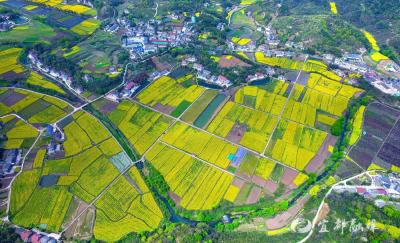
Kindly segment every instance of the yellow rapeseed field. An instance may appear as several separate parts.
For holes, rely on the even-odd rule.
[[[356,143],[360,137],[362,133],[363,121],[363,117],[366,106],[360,106],[360,107],[356,113],[353,123],[352,130],[349,142],[349,145],[352,145]]]
[[[234,202],[240,190],[240,188],[236,186],[232,185],[230,185],[227,191],[224,196],[224,199],[230,202]]]

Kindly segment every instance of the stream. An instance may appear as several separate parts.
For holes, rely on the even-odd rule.
[[[159,193],[158,191],[154,190],[153,191],[155,196],[156,196],[166,205],[167,209],[171,216],[170,216],[169,220],[174,223],[183,223],[191,226],[195,226],[200,221],[195,221],[181,216],[177,214],[170,204],[167,199],[160,194]]]

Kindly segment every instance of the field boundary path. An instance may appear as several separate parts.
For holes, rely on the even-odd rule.
[[[303,71],[304,70],[299,70],[299,72],[297,76],[295,81],[293,82],[293,86],[289,93],[285,103],[278,117],[278,119],[275,125],[273,131],[272,129],[271,138],[275,132],[276,128],[278,127],[279,123],[281,120],[284,112],[288,103],[289,103],[291,95],[294,90],[294,86],[297,82]],[[263,151],[263,153],[264,155],[272,139],[269,139]],[[306,55],[306,57],[304,61],[304,63],[306,63],[308,59],[308,55]]]
[[[257,155],[258,156],[271,160],[278,164],[283,165],[281,166],[287,167],[296,171],[300,171],[299,170],[293,167],[287,165],[281,162],[263,154],[256,151],[252,149],[245,147],[241,145],[228,140],[227,139],[210,132],[202,128],[199,128],[191,124],[180,119],[164,113],[160,112],[152,107],[149,106],[141,103],[138,101],[134,99],[129,99],[133,102],[141,106],[149,109],[153,111],[166,116],[176,121],[182,122],[183,123],[197,130],[201,131],[224,141],[231,144],[247,150]]]
[[[58,240],[64,232],[90,208],[111,186],[115,184],[116,181],[134,166],[138,163],[143,161],[141,160],[134,161],[128,156],[130,163],[126,168],[113,179],[87,207],[78,215],[74,218],[68,226],[64,228],[61,232],[57,233],[52,233],[55,238],[56,236]],[[7,201],[7,215],[3,220],[10,222],[8,218],[11,198],[12,185],[15,180],[23,171],[23,167],[25,160],[41,137],[45,129],[38,129],[15,113],[11,113],[1,117],[0,118],[11,116],[14,116],[22,120],[39,131],[39,133],[34,142],[24,156],[22,160],[21,169],[13,178],[9,186],[9,191]],[[61,118],[52,125],[54,125],[71,115],[80,110],[84,107],[96,101],[105,96],[103,95],[96,99],[86,103],[80,107],[76,107],[68,101],[59,98],[54,96],[30,90],[26,89],[22,89],[34,93],[44,95],[55,98],[61,100],[69,105],[75,109]],[[108,128],[95,116],[86,111],[84,111],[95,119],[102,126],[110,133],[110,137],[112,137],[124,152],[127,153],[123,147]],[[15,87],[4,87],[8,89],[12,89]]]
[[[9,221],[8,216],[10,208],[11,197],[12,189],[12,185],[15,180],[23,171],[23,167],[26,159],[29,154],[41,137],[44,130],[45,129],[40,130],[36,128],[35,129],[40,132],[39,133],[34,142],[28,150],[24,156],[22,160],[21,167],[20,171],[15,175],[8,186],[9,190],[7,201],[6,220]],[[27,123],[30,125],[32,124]]]

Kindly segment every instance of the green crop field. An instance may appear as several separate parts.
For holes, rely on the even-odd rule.
[[[131,164],[129,159],[107,129],[96,119],[91,115],[83,111],[78,111],[68,118],[62,127],[65,135],[63,146],[65,153],[63,158],[50,159],[46,149],[38,149],[36,156],[32,158],[33,168],[25,168],[12,185],[10,212],[10,218],[13,223],[26,227],[36,227],[46,231],[59,232],[65,227],[64,222],[73,197],[89,203],[95,200],[98,208],[94,229],[95,239],[108,240],[117,240],[133,231],[138,232],[151,230],[157,227],[164,216],[163,215],[139,172],[134,168],[130,168]],[[44,96],[24,91],[19,96],[21,101],[15,101],[15,96],[11,99],[9,91],[2,90],[0,100],[5,103],[10,102],[17,103],[12,107],[25,115],[24,109],[40,101],[40,105],[35,105],[39,110],[45,103],[47,107],[59,107],[51,103],[45,102],[52,102],[69,110],[69,106],[51,97],[44,98]],[[5,131],[13,139],[37,136],[38,132],[29,125],[11,116],[1,118],[10,125],[4,126]],[[118,176],[128,168],[129,180]],[[111,230],[116,230],[116,234],[111,235],[107,234]],[[117,207],[112,207],[114,202]],[[23,104],[19,104],[22,100]]]
[[[25,25],[16,27],[9,32],[0,32],[0,42],[25,42],[29,43],[44,42],[48,42],[48,40],[56,35],[56,32],[49,26],[37,20],[32,20],[31,22]]]

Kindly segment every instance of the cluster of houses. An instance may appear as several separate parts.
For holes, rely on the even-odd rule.
[[[106,94],[105,98],[114,102],[120,102],[121,99],[125,98],[129,98],[136,93],[143,84],[139,81],[135,80],[131,80],[131,81],[126,82],[122,88],[123,89],[114,90]],[[163,71],[156,71],[151,74],[148,76],[147,80],[151,82],[161,77],[169,74],[169,73],[168,69]]]
[[[202,80],[203,80],[207,83],[213,84],[219,86],[223,88],[227,88],[231,86],[233,84],[229,79],[222,75],[217,75],[219,76],[213,75],[212,76],[211,72],[205,69],[204,66],[198,63],[194,63],[191,67],[197,71],[197,77]]]
[[[162,48],[179,46],[190,42],[195,33],[193,28],[197,18],[193,16],[188,22],[184,16],[173,13],[160,20],[153,19],[147,22],[140,22],[133,25],[131,21],[126,18],[118,18],[116,22],[107,26],[105,30],[109,32],[114,32],[118,31],[122,36],[122,46],[129,49],[131,58],[134,59],[140,58],[144,55],[156,53]]]
[[[268,76],[272,76],[275,72],[273,69],[269,69],[272,70],[266,74],[258,72],[252,75],[248,75],[246,78],[246,82],[253,82],[251,81],[261,80],[267,78]]]
[[[23,242],[36,243],[55,243],[58,241],[50,235],[47,235],[38,231],[32,230],[28,230],[21,228],[16,228],[15,231],[20,237]]]
[[[64,156],[63,155],[63,150],[62,143],[63,143],[65,139],[65,135],[64,134],[61,130],[57,129],[51,125],[47,125],[46,132],[46,136],[50,137],[51,141],[47,145],[47,155],[52,158],[56,158]]]
[[[230,49],[236,51],[252,52],[253,51],[256,49],[256,43],[252,40],[250,41],[246,44],[241,45],[241,44],[233,42],[232,40],[227,40],[227,44]]]
[[[3,13],[5,14],[0,14],[0,32],[5,32],[10,30],[15,26],[15,22],[11,20],[11,14],[7,13]]]
[[[364,62],[362,54],[345,54],[340,58],[334,58],[333,64],[334,64],[340,68],[343,69],[359,73],[364,74],[369,70],[368,66]]]
[[[372,85],[384,93],[396,96],[400,96],[400,79],[391,79],[384,75],[374,71],[372,71],[365,74],[364,75],[365,80],[366,80]]]
[[[5,149],[0,149],[0,176],[3,176],[8,175],[14,173],[14,168],[15,166],[20,164],[22,157],[22,149],[11,149],[3,150]],[[8,139],[3,135],[0,139],[3,140]],[[1,122],[0,121],[0,129],[5,125]]]
[[[0,176],[4,176],[7,175],[14,173],[14,168],[15,166],[20,164],[22,156],[22,149],[11,149],[9,150],[3,150],[2,156],[0,159]]]
[[[360,185],[348,186],[350,185],[336,186],[334,189],[335,191],[340,193],[347,192],[356,193],[367,198],[374,199],[380,196],[385,196],[394,199],[400,199],[400,179],[398,175],[394,173],[382,174],[371,175],[372,180],[371,181],[371,185]]]
[[[73,81],[72,76],[64,72],[56,70],[43,64],[38,58],[36,58],[38,57],[31,52],[28,54],[28,58],[32,65],[37,68],[40,72],[45,74],[56,80],[58,80],[64,83],[71,89],[73,89],[72,86],[71,86]],[[80,94],[84,91],[80,88],[77,88],[73,90],[77,93]]]
[[[269,25],[268,26],[264,26],[259,24],[255,21],[251,11],[247,11],[246,13],[247,17],[253,19],[253,20],[257,25],[257,31],[263,34],[264,36],[264,43],[261,51],[265,51],[271,49],[275,49],[279,46],[280,42],[277,35],[277,31]],[[228,47],[232,50],[239,51],[252,52],[259,49],[256,45],[255,41],[252,40],[244,45],[240,43],[236,43],[231,40],[228,40],[227,43]],[[298,45],[296,44],[292,42],[293,45]]]

